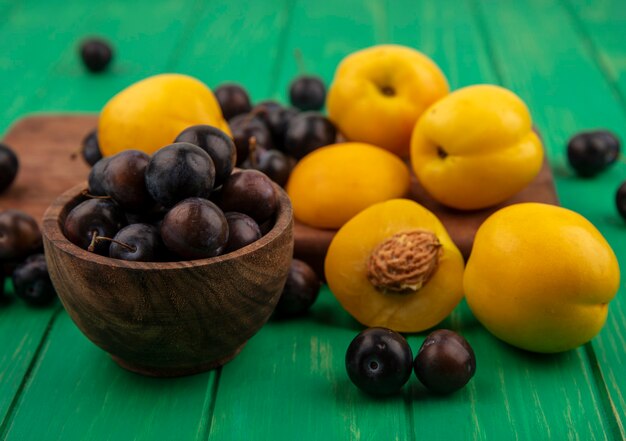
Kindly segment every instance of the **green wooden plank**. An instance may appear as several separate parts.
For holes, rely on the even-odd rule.
[[[623,268],[626,261],[623,234],[624,225],[616,212],[613,200],[614,192],[626,173],[626,165],[621,163],[608,172],[592,180],[577,179],[566,167],[565,145],[569,136],[578,131],[589,128],[604,127],[616,132],[624,139],[626,120],[624,111],[592,54],[588,51],[584,40],[573,25],[565,9],[557,2],[537,1],[528,2],[528,7],[514,2],[503,4],[494,0],[480,6],[480,15],[491,44],[491,57],[498,65],[503,76],[504,84],[516,91],[527,101],[544,136],[549,155],[557,174],[557,187],[562,204],[583,214],[602,232],[614,249]],[[586,349],[590,355],[589,362],[596,381],[592,384],[606,414],[607,434],[619,438],[624,436],[625,410],[623,393],[626,383],[623,373],[626,369],[626,363],[619,347],[624,348],[626,327],[624,289],[622,288],[611,305],[607,325]],[[528,23],[533,23],[533,35],[526,34]]]
[[[595,61],[599,65],[610,84],[614,86],[614,94],[624,108],[626,106],[626,48],[624,44],[624,36],[626,32],[626,8],[621,0],[606,0],[591,2],[587,2],[579,0],[560,0],[570,16],[573,24],[585,43],[586,49]]]
[[[290,25],[289,21],[293,0],[274,0],[265,2],[237,2],[217,3],[210,8],[203,8],[196,19],[195,30],[190,36],[188,44],[170,61],[171,68],[179,72],[195,76],[213,88],[224,82],[237,82],[245,86],[254,102],[270,98],[269,90],[273,81],[274,73],[282,55],[284,34]]]
[[[121,369],[81,334],[67,314],[63,312],[57,319],[23,394],[19,398],[15,412],[5,426],[5,431],[0,437],[7,440],[85,440],[89,439],[108,440],[201,440],[206,438],[205,416],[209,410],[215,375],[211,373],[166,380],[143,377]]]
[[[28,307],[25,303],[13,297],[11,285],[7,279],[5,292],[8,300],[0,305],[0,344],[3,348],[0,352],[0,417],[0,433],[2,433],[2,419],[10,410],[15,403],[14,398],[24,385],[24,378],[30,367],[33,358],[39,351],[42,338],[50,327],[56,311],[62,308],[58,304],[44,309]]]
[[[624,44],[624,35],[626,35],[626,9],[621,1],[607,0],[591,3],[574,0],[562,0],[563,5],[572,18],[572,25],[584,40],[586,51],[600,69],[609,83],[616,101],[621,105],[622,114],[626,112],[626,48]],[[610,319],[611,327],[593,344],[599,367],[599,372],[608,385],[612,405],[616,414],[622,414],[620,427],[622,435],[626,438],[626,418],[622,415],[626,415],[626,381],[623,374],[626,369],[626,361],[622,355],[623,349],[626,345],[625,331],[626,327],[626,303],[623,299],[623,293],[620,293],[620,306],[613,309]],[[623,222],[613,216],[605,220],[610,226],[610,241],[619,247],[620,262],[625,262],[623,231]],[[612,176],[610,189],[614,192],[614,187],[625,177],[623,165],[619,174]],[[626,140],[624,122],[616,122],[623,144]]]
[[[336,67],[345,56],[360,49],[379,43],[384,42],[387,34],[385,17],[388,2],[353,0],[336,2],[332,6],[326,3],[299,2],[294,11],[294,18],[290,33],[285,45],[285,54],[268,95],[288,105],[288,90],[290,82],[300,73],[295,51],[300,52],[305,73],[319,75],[328,87],[332,81]]]
[[[78,28],[84,33],[88,28],[84,28],[84,23],[93,12],[93,6],[80,0],[69,0],[61,7],[56,3],[43,0],[27,0],[14,3],[3,19],[3,24],[0,28],[0,41],[6,42],[0,54],[0,82],[5,86],[0,89],[0,101],[2,105],[0,112],[0,133],[4,132],[16,117],[29,109],[28,103],[33,102],[41,104],[35,92],[46,79],[62,51],[76,42]],[[59,14],[62,9],[63,15]]]
[[[134,1],[131,8],[127,1],[117,0],[102,6],[97,15],[90,16],[82,25],[76,28],[69,43],[58,52],[56,61],[44,82],[31,93],[21,112],[51,111],[98,112],[113,95],[129,85],[148,76],[168,71],[168,62],[171,55],[180,49],[181,41],[187,37],[188,24],[202,7],[202,2],[191,0],[183,2],[171,0],[159,2],[158,8],[154,8],[154,2],[147,0]],[[115,52],[110,69],[103,73],[94,75],[87,72],[78,55],[78,47],[81,40],[88,35],[98,35],[108,39]],[[129,19],[137,15],[142,19]]]
[[[476,49],[483,40],[483,36],[469,14],[466,6],[462,4],[451,6],[450,2],[439,5],[432,2],[420,2],[415,4],[412,11],[408,14],[406,5],[398,2],[391,2],[389,6],[388,15],[390,34],[390,42],[401,44],[416,48],[430,57],[443,69],[452,90],[469,85],[481,83],[498,83],[497,76],[485,51]],[[459,13],[459,9],[468,15]]]

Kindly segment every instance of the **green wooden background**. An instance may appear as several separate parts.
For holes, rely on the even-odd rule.
[[[453,88],[476,83],[496,83],[512,89],[526,101],[544,138],[562,204],[585,215],[604,233],[626,269],[625,224],[617,215],[613,201],[615,189],[626,176],[624,162],[594,180],[579,180],[567,169],[564,150],[568,138],[578,130],[606,127],[626,140],[626,3],[622,0],[509,0],[401,0],[273,1],[123,0],[94,1],[0,0],[0,133],[25,114],[43,111],[97,112],[115,92],[147,75],[172,71],[191,74],[214,86],[229,79],[246,85],[255,100],[273,98],[285,101],[288,82],[298,72],[293,50],[301,50],[307,70],[331,81],[336,64],[349,52],[378,43],[398,43],[415,47],[434,58],[446,73]],[[479,325],[463,302],[442,325],[461,331],[475,348],[478,366],[475,378],[465,389],[449,397],[430,397],[413,377],[401,395],[378,401],[363,394],[350,384],[344,369],[345,348],[360,328],[341,308],[326,289],[308,317],[297,321],[269,323],[251,340],[239,357],[220,370],[190,377],[167,380],[145,378],[123,371],[80,333],[59,305],[44,310],[29,309],[17,301],[0,308],[0,439],[17,440],[272,440],[381,440],[456,439],[613,440],[626,438],[626,294],[622,288],[611,306],[606,328],[589,344],[564,354],[549,356],[531,355],[500,343]],[[114,43],[117,56],[110,72],[97,76],[86,74],[77,57],[77,44],[85,35],[103,35]],[[416,352],[425,334],[408,338]]]

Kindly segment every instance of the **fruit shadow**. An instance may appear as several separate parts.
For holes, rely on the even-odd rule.
[[[14,298],[13,297],[6,294],[2,296],[0,296],[0,308],[4,308],[8,307],[14,302]]]
[[[380,396],[369,394],[356,387],[345,374],[336,379],[337,380],[328,386],[332,389],[330,392],[335,398],[335,402],[343,409],[363,407],[369,407],[378,405],[387,407],[396,405],[402,402],[402,397],[405,391],[401,390],[393,394]],[[320,390],[320,399],[327,400],[329,391],[327,390]]]
[[[563,365],[571,362],[575,362],[573,355],[576,350],[572,350],[558,353],[542,353],[534,352],[515,347],[504,342],[492,336],[493,344],[497,346],[499,351],[505,355],[511,362],[524,364],[543,369],[550,369],[551,366],[555,369],[560,369]],[[580,347],[582,351],[583,346]]]
[[[321,290],[319,297],[307,314],[303,315],[301,319],[309,322],[317,326],[323,326],[351,330],[358,332],[364,329],[364,326],[351,316],[339,303],[327,287],[325,285]]]

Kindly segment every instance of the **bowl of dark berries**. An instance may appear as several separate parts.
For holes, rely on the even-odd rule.
[[[236,149],[231,139],[218,130],[204,126],[185,136],[191,142],[176,142],[159,150],[150,157],[142,152],[129,150],[102,159],[93,166],[88,182],[66,191],[48,209],[43,218],[43,241],[51,279],[66,310],[83,333],[124,368],[142,374],[156,376],[181,376],[213,369],[231,360],[272,315],[288,276],[293,250],[293,222],[291,205],[284,191],[260,171],[232,169],[236,161]]]

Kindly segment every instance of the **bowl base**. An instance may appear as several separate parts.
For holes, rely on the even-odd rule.
[[[245,343],[232,353],[219,359],[206,363],[197,364],[188,366],[171,366],[167,367],[159,366],[147,366],[128,361],[111,354],[111,358],[121,367],[129,371],[146,376],[155,377],[178,377],[192,375],[208,371],[220,367],[233,359],[238,355],[245,345]]]

